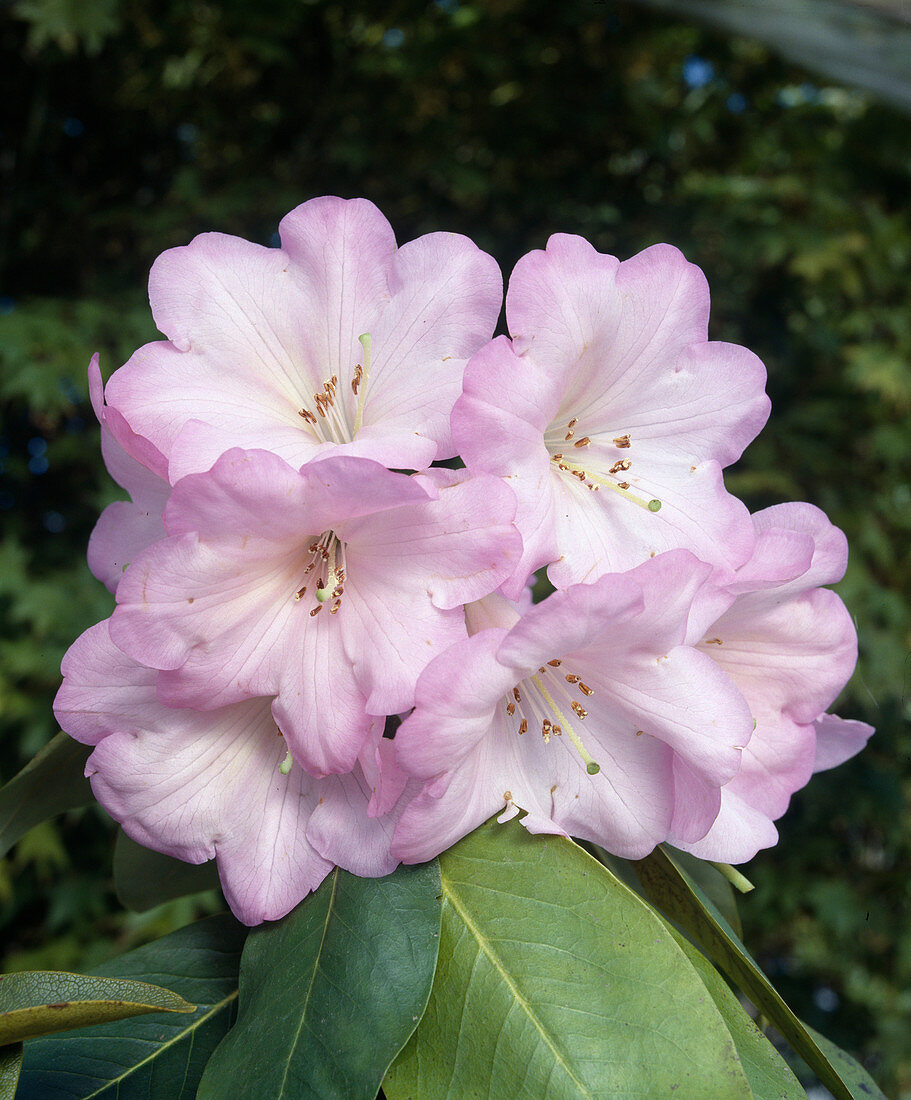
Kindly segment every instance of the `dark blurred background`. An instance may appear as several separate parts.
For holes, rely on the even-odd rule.
[[[112,600],[84,567],[85,543],[100,508],[116,494],[101,465],[96,424],[86,399],[85,368],[98,349],[106,376],[154,334],[145,293],[147,270],[158,252],[215,228],[269,244],[283,213],[315,194],[364,195],[380,205],[402,240],[439,228],[467,233],[509,272],[516,259],[556,230],[583,234],[600,249],[625,257],[657,241],[672,241],[705,270],[713,292],[712,337],[747,344],[768,364],[772,421],[726,480],[753,510],[789,498],[817,503],[848,533],[853,558],[840,592],[857,620],[861,650],[860,669],[835,709],[879,728],[865,754],[799,793],[781,826],[781,843],[745,868],[758,889],[741,904],[747,944],[800,1015],[866,1062],[891,1096],[911,1096],[911,804],[911,564],[911,306],[911,119],[885,97],[794,66],[772,45],[631,3],[591,0],[443,0],[379,4],[361,0],[19,0],[0,13],[0,739],[0,778],[7,780],[56,732],[51,711],[61,655],[80,630],[109,613]],[[140,916],[122,911],[109,881],[113,826],[93,808],[34,828],[0,865],[0,968],[82,968],[193,918],[201,903],[184,899]]]

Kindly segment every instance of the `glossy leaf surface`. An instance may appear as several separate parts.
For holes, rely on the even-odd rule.
[[[142,982],[54,971],[23,971],[0,976],[0,1045],[20,1042],[33,1037],[154,1012],[194,1012],[195,1006],[167,988]]]
[[[864,1069],[849,1055],[828,1041],[818,1042],[816,1035],[793,1012],[762,972],[723,916],[704,892],[667,851],[657,847],[652,854],[634,865],[648,897],[668,916],[677,921],[776,1027],[838,1100],[868,1100],[872,1097],[886,1099]]]
[[[143,912],[166,901],[218,887],[219,881],[214,861],[197,865],[188,863],[148,849],[133,841],[121,829],[116,836],[113,863],[113,877],[118,898],[125,907],[137,912]]]
[[[166,1097],[170,1100],[192,1100],[207,1060],[231,1024],[236,1006],[239,959],[247,930],[226,913],[191,925],[96,968],[96,973],[166,984],[198,1007],[193,1015],[159,1015],[116,1022],[26,1043],[18,1100],[147,1100],[151,1097]]]
[[[472,1096],[521,1098],[643,1096],[748,1098],[752,1095],[728,1030],[700,978],[662,920],[613,874],[566,838],[531,836],[518,824],[489,822],[441,856],[443,917],[439,964],[431,998],[421,1024],[383,1083],[388,1100],[418,1097],[459,1098]]]
[[[91,750],[61,732],[52,739],[22,770],[0,789],[0,859],[32,827],[59,813],[88,804],[94,799],[88,780],[84,778],[85,763]]]
[[[241,1078],[245,1100],[305,1100],[317,1097],[374,1100],[387,1068],[415,1029],[429,997],[439,945],[440,917],[440,879],[437,861],[420,866],[400,868],[381,879],[358,878],[336,868],[316,891],[283,920],[254,930],[246,943],[241,968],[238,1022],[213,1056],[199,1090],[200,1100],[214,1100],[233,1095]]]

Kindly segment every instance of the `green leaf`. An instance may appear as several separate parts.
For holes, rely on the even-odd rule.
[[[21,1043],[0,1047],[0,1100],[14,1100],[16,1094],[22,1060],[23,1049]]]
[[[827,1041],[819,1043],[814,1032],[802,1023],[767,979],[725,919],[708,897],[665,850],[657,848],[650,856],[633,864],[649,897],[667,916],[678,922],[699,945],[728,975],[776,1027],[838,1100],[869,1100],[870,1096],[885,1099],[884,1095],[854,1059]]]
[[[200,1100],[236,1096],[237,1082],[243,1078],[245,1100],[282,1097],[293,1100],[317,1097],[374,1100],[386,1070],[417,1026],[430,994],[439,943],[440,915],[440,877],[437,861],[420,866],[401,868],[381,879],[358,878],[336,868],[316,892],[280,922],[255,930],[248,939],[241,966],[240,1005],[237,1023],[210,1061],[199,1090]]]
[[[146,983],[55,971],[24,971],[0,976],[0,1045],[19,1042],[38,1036],[153,1012],[194,1012],[196,1007],[168,989]]]
[[[419,1097],[471,1097],[550,1098],[631,1096],[749,1098],[751,1093],[725,1023],[671,932],[651,908],[608,870],[567,839],[529,835],[516,821],[506,826],[490,821],[441,856],[443,915],[439,963],[427,1012],[382,1086],[389,1100]]]
[[[96,974],[113,975],[156,983],[163,982],[199,1007],[193,1015],[144,1017],[102,1025],[74,1033],[27,1041],[18,1100],[148,1100],[152,1096],[176,1100],[192,1100],[207,1060],[232,1023],[237,997],[237,977],[241,950],[247,930],[226,913],[186,927],[96,968]]]
[[[727,984],[707,958],[683,936],[674,932],[677,942],[702,980],[722,1016],[735,1044],[738,1055],[751,1088],[754,1100],[806,1100],[806,1094],[796,1077],[768,1039],[749,1016]]]
[[[738,937],[742,938],[743,932],[737,905],[737,894],[729,881],[711,863],[676,849],[671,849],[671,853],[677,863],[704,892],[724,917]]]
[[[214,861],[194,865],[145,848],[129,838],[122,830],[118,830],[113,856],[113,876],[117,897],[125,907],[137,912],[144,912],[164,902],[218,887],[219,879]]]
[[[32,827],[61,812],[88,804],[93,801],[92,789],[84,776],[85,763],[91,750],[61,732],[50,741],[13,779],[0,789],[0,859]]]

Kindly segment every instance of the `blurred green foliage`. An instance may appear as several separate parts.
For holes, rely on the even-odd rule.
[[[814,780],[782,821],[782,843],[748,868],[759,889],[741,906],[746,939],[798,1013],[867,1062],[891,1094],[911,1097],[911,885],[911,738],[908,727],[911,674],[911,318],[906,296],[911,244],[911,122],[855,91],[810,80],[761,46],[604,0],[401,0],[381,5],[362,0],[194,0],[20,0],[0,21],[0,402],[2,406],[0,505],[0,772],[6,780],[55,732],[50,706],[64,649],[81,630],[110,611],[111,599],[83,566],[86,541],[99,508],[115,494],[101,467],[96,426],[86,399],[85,366],[98,349],[106,375],[154,332],[142,292],[148,268],[158,252],[214,228],[269,243],[282,213],[316,194],[367,195],[391,218],[402,240],[439,228],[468,233],[505,268],[556,230],[584,234],[600,248],[625,257],[660,239],[675,243],[706,271],[713,293],[713,336],[753,347],[768,365],[773,419],[727,481],[754,509],[789,498],[816,502],[848,533],[853,559],[840,590],[858,621],[862,661],[837,710],[873,722],[880,731],[858,761]],[[140,918],[119,913],[110,884],[111,829],[94,809],[35,829],[0,867],[5,966],[75,967],[192,918],[195,902],[178,902]]]

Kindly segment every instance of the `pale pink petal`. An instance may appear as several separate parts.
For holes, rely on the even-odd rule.
[[[259,699],[208,712],[162,707],[155,699],[155,672],[127,660],[108,638],[107,623],[99,623],[77,641],[64,659],[64,680],[56,704],[58,717],[69,734],[96,746],[85,767],[97,799],[133,839],[143,845],[195,864],[216,857],[226,897],[235,914],[249,925],[281,917],[319,884],[332,867],[306,841],[306,825],[320,798],[321,786],[298,766],[287,777],[278,770],[288,750],[269,712],[269,699]]]
[[[361,754],[362,764],[346,775],[330,777],[323,781],[321,801],[310,819],[306,838],[323,856],[354,874],[365,877],[377,877],[391,873],[400,861],[391,854],[391,843],[395,827],[407,802],[420,793],[421,783],[398,773],[394,786],[398,785],[402,796],[384,814],[371,814],[369,807],[374,804],[381,779],[375,760],[382,758],[384,770],[397,770],[392,758],[393,744],[377,734],[367,744]]]
[[[416,708],[397,730],[395,737],[396,761],[407,774],[422,778],[429,778],[454,768],[488,735],[498,701],[517,683],[516,671],[496,661],[496,652],[506,633],[503,629],[485,629],[458,643],[430,662],[421,675],[416,690]]]
[[[455,405],[452,416],[453,441],[469,469],[505,477],[517,498],[516,526],[523,533],[523,555],[504,591],[515,599],[533,571],[559,557],[554,525],[556,483],[543,435],[559,401],[560,375],[539,369],[531,358],[517,358],[505,337],[498,337],[475,355],[466,368],[464,392]]]
[[[843,719],[831,714],[823,714],[815,721],[816,739],[816,748],[813,768],[814,772],[825,770],[839,765],[852,757],[861,750],[874,732],[874,728],[866,723],[857,720]]]
[[[114,730],[139,728],[150,707],[156,707],[155,673],[134,662],[112,643],[109,634],[109,619],[88,628],[68,649],[61,664],[63,680],[54,702],[54,713],[61,727],[73,738],[85,744],[94,745]]]
[[[669,834],[672,844],[694,843],[704,837],[717,818],[722,804],[722,788],[708,781],[680,757],[675,755],[673,764],[674,786],[674,812]]]
[[[789,502],[764,509],[752,517],[758,534],[776,529],[789,531],[813,540],[814,548],[812,561],[808,569],[795,578],[785,591],[796,592],[812,587],[837,583],[841,579],[847,566],[848,554],[847,541],[842,531],[833,525],[823,511],[811,504],[800,502]]]
[[[450,436],[449,416],[460,393],[466,361],[491,337],[502,305],[502,278],[496,262],[464,236],[450,233],[431,233],[402,246],[393,256],[388,276],[391,299],[371,332],[373,353],[364,411],[365,436],[374,424],[393,427],[427,436],[438,444],[437,458],[446,458],[455,453]]]
[[[734,792],[722,787],[722,805],[717,820],[705,837],[691,843],[674,839],[675,845],[702,859],[731,864],[740,864],[752,859],[759,850],[774,846],[778,841],[778,831],[765,813],[756,809]]]
[[[89,570],[114,594],[125,569],[138,554],[152,543],[165,537],[160,508],[149,509],[130,502],[120,501],[111,504],[104,509],[90,536],[87,554]]]
[[[766,591],[740,597],[710,628],[700,646],[728,673],[746,697],[754,713],[783,713],[799,724],[811,723],[835,698],[849,678],[856,662],[857,644],[854,625],[842,601],[828,589],[811,589],[798,595],[784,594],[774,603]]]
[[[521,552],[521,539],[511,522],[515,508],[515,494],[498,478],[487,475],[468,477],[464,477],[440,490],[437,500],[415,499],[413,503],[402,500],[403,507],[338,524],[337,530],[350,546],[351,575],[361,569],[383,579],[391,586],[424,592],[439,609],[452,609],[492,593],[512,571]]]

